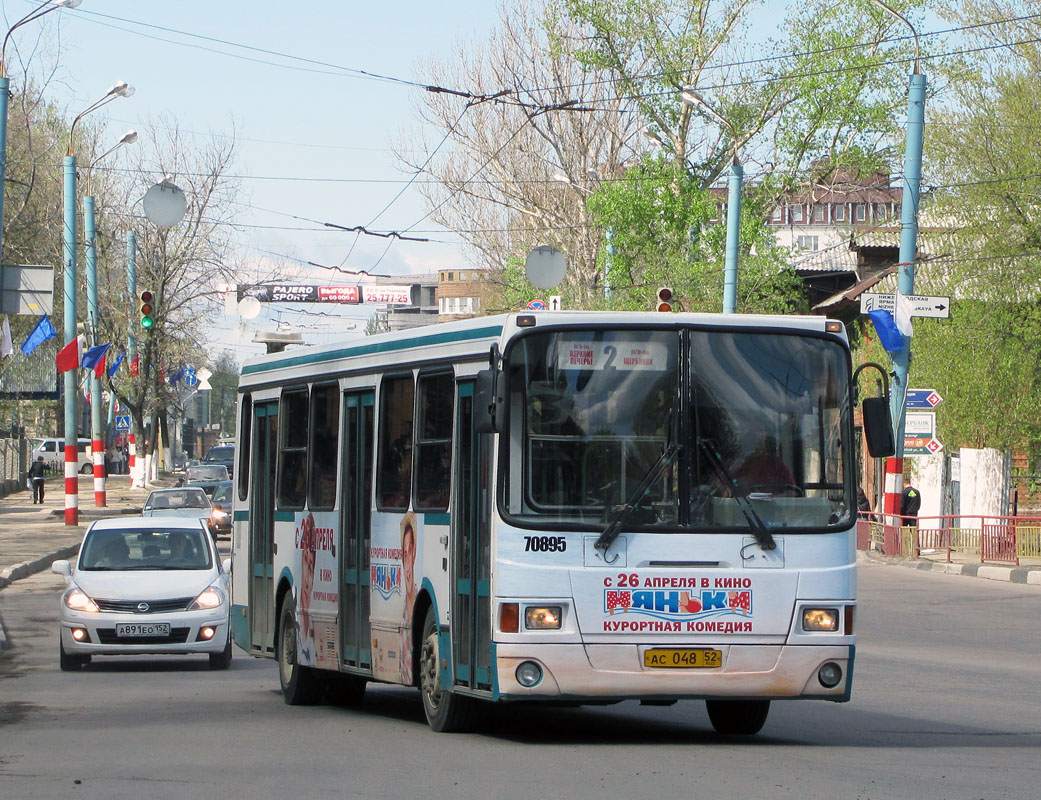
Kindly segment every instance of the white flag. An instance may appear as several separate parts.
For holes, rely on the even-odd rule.
[[[898,291],[896,294],[894,318],[898,329],[903,336],[911,337],[913,329],[911,313],[912,309],[911,304],[907,297]]]
[[[0,356],[6,357],[13,355],[13,343],[8,318],[5,314],[2,324],[2,334],[0,334]]]

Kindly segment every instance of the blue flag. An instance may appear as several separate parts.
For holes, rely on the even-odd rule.
[[[120,354],[109,368],[107,372],[108,376],[112,377],[118,369],[125,357],[126,353],[120,353]]]
[[[83,353],[81,361],[81,367],[85,369],[96,369],[100,361],[101,362],[111,345],[110,342],[92,347]]]
[[[181,365],[166,381],[171,385],[175,385],[185,374],[185,368]]]
[[[48,339],[56,337],[56,331],[45,313],[40,319],[21,347],[22,352],[26,355],[30,355],[38,346]]]
[[[884,349],[888,352],[904,350],[904,338],[897,325],[893,316],[888,310],[878,309],[867,312],[875,328]]]

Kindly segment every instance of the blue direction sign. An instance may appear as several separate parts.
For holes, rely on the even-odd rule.
[[[117,415],[115,418],[115,430],[130,430],[130,415]]]
[[[936,407],[943,399],[935,390],[929,389],[908,389],[906,400],[906,409],[931,409]]]

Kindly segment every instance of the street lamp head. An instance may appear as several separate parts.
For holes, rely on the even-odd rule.
[[[135,130],[128,130],[121,138],[118,143],[119,145],[126,144],[131,144],[137,141],[138,137],[138,132]]]
[[[119,81],[111,87],[106,94],[106,97],[113,96],[129,97],[133,95],[136,89],[131,85],[124,81]]]
[[[52,5],[56,7],[63,8],[72,9],[76,8],[82,4],[82,0],[52,0]]]
[[[661,146],[665,145],[658,128],[653,126],[646,126],[641,130],[644,136]]]

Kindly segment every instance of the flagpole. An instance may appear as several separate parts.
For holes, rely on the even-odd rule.
[[[94,206],[94,196],[87,195],[83,199],[86,285],[87,295],[87,317],[89,342],[92,347],[98,345],[98,290],[96,236]],[[106,480],[104,456],[105,451],[103,438],[101,398],[101,382],[96,370],[89,375],[91,432],[95,507],[106,507]]]

